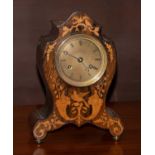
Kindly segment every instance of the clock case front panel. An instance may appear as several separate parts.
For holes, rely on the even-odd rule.
[[[103,33],[100,26],[93,21],[87,14],[80,12],[74,12],[63,24],[56,26],[52,21],[51,23],[52,27],[50,33],[46,36],[41,37],[39,44],[37,48],[37,66],[42,82],[45,87],[46,103],[41,109],[34,112],[32,116],[33,130],[33,135],[39,144],[46,136],[48,131],[52,131],[57,129],[61,127],[66,124],[71,123],[76,125],[81,126],[86,123],[90,123],[101,128],[105,129],[109,129],[110,133],[115,137],[117,137],[121,135],[123,131],[123,126],[121,121],[117,114],[112,110],[106,107],[105,102],[107,93],[115,72],[116,64],[116,54],[114,46],[111,40],[108,39]],[[55,55],[56,49],[61,40],[65,37],[79,33],[84,34],[90,35],[100,40],[106,50],[107,58],[107,66],[106,70],[104,74],[97,82],[92,85],[85,87],[75,87],[68,84],[61,79],[56,69],[55,62]]]

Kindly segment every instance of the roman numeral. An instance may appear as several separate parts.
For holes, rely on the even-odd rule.
[[[74,46],[71,42],[70,46],[73,48]]]
[[[92,51],[95,52],[99,50],[97,48]]]
[[[83,44],[81,40],[79,40],[79,45],[82,46],[82,44]]]
[[[88,71],[88,75],[91,76],[91,75]]]
[[[67,60],[65,59],[61,59],[62,62],[65,62]]]
[[[95,61],[101,61],[101,58],[95,58]]]
[[[72,71],[70,75],[68,76],[71,78],[72,78],[74,74],[73,73]]]

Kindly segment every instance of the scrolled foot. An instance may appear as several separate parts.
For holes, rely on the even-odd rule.
[[[33,131],[33,135],[36,140],[37,143],[40,144],[42,140],[46,137],[48,129],[49,131],[51,127],[49,123],[48,121],[48,123],[44,121],[39,121],[39,123],[38,121],[34,127]]]
[[[118,119],[111,119],[110,126],[109,125],[109,130],[112,136],[113,135],[115,138],[116,139],[118,140],[118,138],[123,132],[124,128],[120,120],[121,119],[116,118]]]
[[[53,131],[61,127],[65,124],[56,114],[57,113],[54,113],[50,115],[47,119],[38,121],[35,125],[33,131],[33,135],[36,140],[36,141],[39,145],[46,136],[49,131]]]
[[[122,123],[120,119],[117,114],[112,111],[113,110],[107,109],[109,110],[105,110],[92,121],[93,124],[99,127],[104,129],[108,129],[110,133],[114,138],[116,140],[118,140],[119,136],[123,133],[124,128]]]

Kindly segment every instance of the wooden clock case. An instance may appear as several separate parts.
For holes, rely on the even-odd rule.
[[[106,107],[106,99],[107,93],[115,72],[116,64],[116,53],[113,42],[107,38],[104,34],[100,26],[94,21],[86,14],[81,12],[74,12],[62,25],[56,25],[52,22],[52,27],[50,32],[47,36],[42,36],[39,42],[37,49],[37,67],[39,71],[40,76],[45,87],[46,102],[44,106],[39,110],[35,111],[33,114],[33,134],[35,139],[39,143],[44,139],[49,131],[53,131],[69,123],[74,124],[79,127],[86,123],[89,123],[101,128],[105,129],[109,129],[112,136],[117,140],[122,133],[124,128],[120,119],[116,113],[111,109]],[[63,81],[59,76],[56,69],[55,62],[55,55],[56,49],[60,41],[65,37],[77,33],[79,33],[91,35],[97,38],[101,41],[104,46],[106,50],[108,61],[107,67],[105,72],[101,79],[94,84],[86,87],[75,87],[68,84]]]

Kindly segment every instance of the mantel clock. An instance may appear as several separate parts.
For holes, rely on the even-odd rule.
[[[42,80],[45,87],[46,103],[41,109],[33,113],[33,135],[39,144],[45,137],[49,131],[53,131],[69,123],[74,124],[79,127],[86,123],[89,123],[104,129],[108,129],[113,137],[117,140],[123,131],[123,126],[121,121],[117,114],[111,109],[106,107],[106,96],[115,72],[116,64],[116,52],[113,43],[104,34],[99,25],[86,14],[81,12],[75,12],[64,22],[60,25],[56,25],[52,22],[52,27],[49,34],[41,37],[37,50],[37,66]]]

